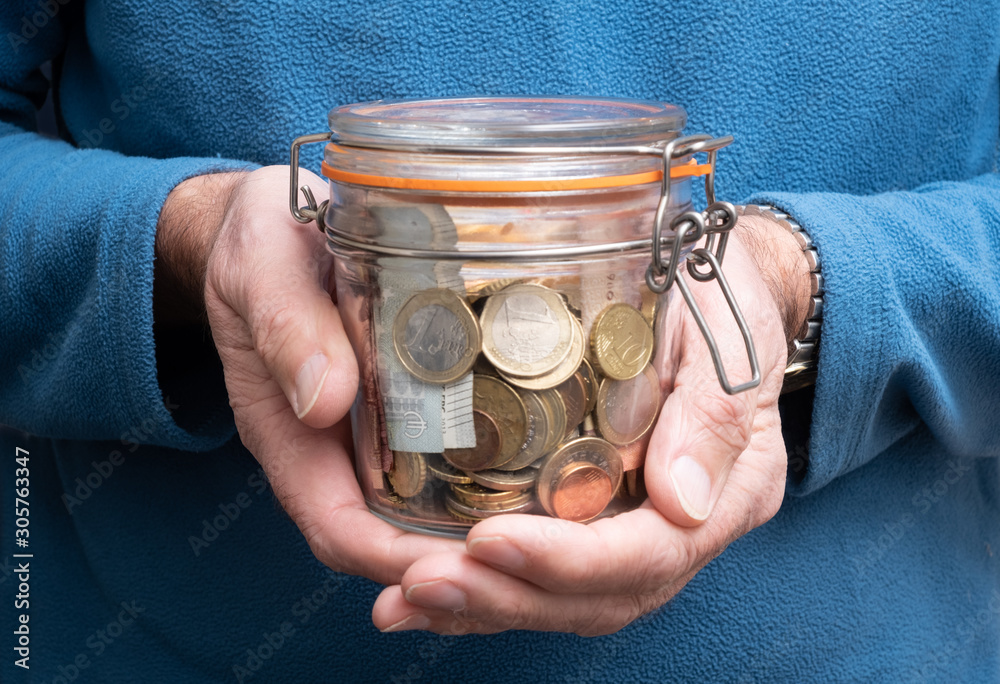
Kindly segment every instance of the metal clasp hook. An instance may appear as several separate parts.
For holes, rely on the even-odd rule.
[[[291,143],[290,164],[290,187],[289,208],[294,218],[301,223],[306,223],[315,220],[320,231],[325,233],[325,215],[329,200],[324,200],[322,204],[317,204],[315,197],[309,186],[302,186],[301,190],[307,200],[307,205],[303,207],[298,206],[298,194],[299,150],[302,145],[319,142],[326,142],[331,139],[332,133],[322,133],[300,136]]]

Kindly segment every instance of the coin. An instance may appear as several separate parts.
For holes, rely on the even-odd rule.
[[[566,380],[578,369],[582,360],[586,345],[582,327],[575,317],[570,321],[573,329],[570,351],[564,360],[554,369],[550,372],[536,377],[527,377],[513,376],[498,370],[501,377],[510,383],[524,389],[536,391],[553,388]]]
[[[470,484],[474,481],[462,471],[454,467],[446,461],[439,455],[433,455],[427,458],[427,466],[429,474],[442,481],[454,484]]]
[[[529,512],[535,505],[534,499],[529,495],[522,500],[518,500],[516,504],[506,509],[484,509],[468,506],[457,499],[450,493],[445,493],[445,503],[447,511],[459,520],[467,518],[471,521],[477,521],[487,517],[504,513]]]
[[[500,504],[522,497],[522,492],[515,490],[498,491],[475,483],[468,485],[452,485],[451,490],[459,501],[471,506],[478,507],[488,504]]]
[[[546,453],[546,449],[549,431],[549,413],[541,398],[533,392],[522,391],[518,393],[524,403],[528,420],[525,440],[520,449],[511,461],[496,467],[506,471],[518,471],[528,466],[536,461]]]
[[[565,443],[540,466],[536,488],[538,499],[545,511],[555,517],[580,522],[592,519],[604,511],[620,484],[623,475],[622,464],[615,447],[605,440],[595,437],[580,437]]]
[[[526,439],[528,420],[525,404],[515,390],[501,380],[488,376],[476,375],[473,384],[473,402],[474,408],[486,413],[497,425],[502,438],[497,456],[485,467],[492,468],[508,463],[516,456]],[[476,470],[481,468],[466,469]]]
[[[652,427],[659,409],[660,401],[660,388],[659,379],[651,364],[647,364],[639,375],[626,380],[615,380],[607,378],[601,381],[595,413],[597,429],[604,438],[615,445],[626,445],[638,440]]]
[[[591,348],[593,356],[603,375],[618,380],[626,380],[639,374],[650,360],[653,349],[653,333],[649,324],[640,312],[630,305],[622,303],[614,303],[603,310],[595,320],[591,332]]]
[[[655,327],[656,319],[660,306],[660,299],[661,295],[650,290],[646,287],[641,287],[641,294],[642,301],[641,306],[641,312],[651,327]]]
[[[554,389],[549,389],[535,393],[545,407],[549,423],[544,452],[548,453],[555,449],[566,435],[568,430],[565,404],[559,392]]]
[[[553,371],[569,354],[574,334],[573,319],[558,293],[543,287],[531,284],[515,284],[487,298],[481,318],[483,352],[500,373],[510,376],[536,377]]]
[[[526,491],[532,488],[537,478],[538,472],[536,468],[527,467],[519,470],[511,471],[495,470],[497,469],[480,471],[470,474],[471,478],[478,484],[495,490],[512,491]]]
[[[442,454],[445,460],[454,467],[467,471],[473,471],[491,467],[494,462],[498,460],[505,441],[504,434],[493,416],[477,408],[473,408],[473,419],[476,441],[476,447],[466,448],[446,449]]]
[[[598,380],[593,368],[588,360],[584,357],[578,370],[582,377],[585,387],[585,394],[586,398],[585,413],[589,414],[594,410],[597,400]]]
[[[586,392],[583,378],[580,373],[576,373],[555,388],[562,398],[566,413],[566,431],[563,435],[568,435],[580,425],[586,414]]]
[[[395,491],[398,495],[405,498],[415,496],[422,491],[427,480],[427,464],[422,454],[413,452],[394,451],[393,456],[393,462],[387,476]]]
[[[396,315],[393,325],[393,344],[397,355],[405,368],[416,377],[429,383],[442,384],[453,382],[469,372],[475,362],[482,340],[478,320],[467,302],[452,290],[437,288],[419,292],[410,297]]]

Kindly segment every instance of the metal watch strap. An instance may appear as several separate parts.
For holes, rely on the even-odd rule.
[[[817,373],[817,366],[819,338],[823,309],[823,298],[824,286],[819,255],[808,233],[793,219],[778,208],[768,205],[747,205],[736,207],[740,216],[761,216],[777,223],[790,232],[799,244],[809,264],[811,289],[809,307],[805,321],[789,346],[788,358],[782,390],[782,394],[814,384]]]

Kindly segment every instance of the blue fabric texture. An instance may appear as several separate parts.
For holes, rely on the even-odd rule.
[[[1000,118],[1000,2],[749,0],[466,2],[275,1],[13,0],[0,9],[0,377],[0,440],[0,620],[3,682],[546,681],[997,681],[1000,677],[1000,395],[1000,275],[992,257],[1000,246],[1000,178],[995,174]],[[316,561],[236,436],[223,398],[197,410],[200,420],[178,420],[189,399],[169,398],[157,376],[152,320],[153,239],[157,215],[169,190],[186,177],[218,170],[285,162],[292,137],[324,129],[329,107],[364,99],[476,94],[602,94],[664,100],[688,109],[688,132],[734,133],[738,143],[720,155],[718,191],[725,199],[769,201],[790,211],[813,236],[822,255],[826,289],[820,365],[807,441],[788,440],[790,490],[776,518],[733,544],[666,606],[614,635],[594,639],[522,632],[458,638],[416,633],[381,635],[369,622],[377,584],[329,571]],[[31,454],[31,670],[14,666],[14,457],[18,446]],[[34,133],[34,113],[48,85],[38,68],[51,59],[62,141]],[[187,386],[184,397],[218,395],[218,379],[206,377]],[[302,165],[319,168],[319,152],[311,150]]]

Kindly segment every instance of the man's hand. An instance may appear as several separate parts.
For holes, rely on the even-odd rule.
[[[723,266],[754,336],[763,378],[760,387],[733,397],[721,391],[702,335],[680,298],[674,296],[661,337],[662,347],[657,361],[668,396],[652,437],[644,471],[650,500],[636,510],[586,525],[537,516],[505,515],[479,522],[470,532],[464,550],[435,553],[414,561],[399,584],[383,590],[373,610],[374,623],[384,630],[425,629],[444,634],[490,633],[508,629],[552,630],[591,635],[611,633],[666,602],[729,543],[772,517],[782,502],[786,462],[777,406],[789,342],[804,319],[809,288],[808,267],[796,243],[781,227],[762,218],[740,220]],[[742,339],[716,282],[698,283],[688,280],[722,349],[727,370],[737,383],[750,377]]]
[[[461,552],[462,543],[405,533],[373,516],[365,505],[350,456],[350,427],[344,418],[357,392],[358,367],[332,296],[332,259],[315,224],[300,225],[290,216],[287,205],[288,167],[268,167],[249,173],[202,176],[185,181],[172,191],[161,213],[157,236],[157,297],[167,311],[182,309],[187,319],[203,305],[225,370],[225,379],[241,439],[262,465],[280,502],[298,526],[318,558],[333,569],[360,575],[388,584],[399,584],[404,571],[417,559],[431,553]],[[326,182],[302,171],[304,182],[319,192]]]

